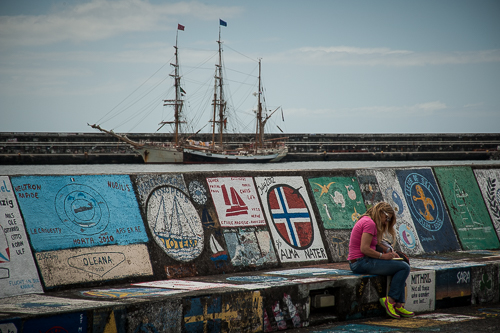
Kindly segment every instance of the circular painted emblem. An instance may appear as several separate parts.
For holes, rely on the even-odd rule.
[[[225,278],[229,281],[244,282],[250,283],[251,282],[279,282],[288,280],[287,278],[281,277],[261,276],[233,276],[235,277],[231,277]]]
[[[416,239],[410,227],[405,224],[401,224],[399,228],[398,229],[399,238],[408,249],[412,249],[415,247],[416,243]]]
[[[399,194],[395,191],[393,189],[391,197],[392,197],[393,202],[397,205],[397,214],[398,216],[402,216],[404,209],[404,205],[402,199]]]
[[[427,230],[432,231],[436,231],[440,230],[444,222],[444,208],[438,191],[428,179],[422,175],[417,173],[411,173],[406,177],[404,189],[405,191],[405,197],[409,207],[410,212],[420,225]]]
[[[314,231],[310,213],[307,205],[298,189],[283,184],[273,186],[268,193],[268,203],[273,223],[279,235],[287,244],[296,249],[303,249],[307,248],[313,243],[314,237]]]
[[[55,198],[55,205],[57,213],[62,222],[70,229],[76,233],[87,235],[91,235],[96,234],[104,230],[107,226],[109,222],[109,209],[106,202],[97,191],[87,185],[77,184],[69,184],[60,189]]]
[[[192,181],[189,185],[189,192],[193,201],[200,205],[202,205],[206,203],[207,199],[207,194],[206,190],[202,184],[200,182],[196,181]]]
[[[204,247],[204,236],[202,224],[199,216],[195,208],[187,195],[179,189],[169,186],[162,186],[153,190],[149,196],[147,202],[147,221],[156,243],[172,258],[179,261],[186,262],[190,261],[198,257],[201,253]]]

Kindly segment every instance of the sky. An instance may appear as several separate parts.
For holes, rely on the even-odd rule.
[[[162,101],[172,97],[174,46],[177,40],[182,88],[186,91],[184,113],[187,130],[210,132],[215,65],[217,61],[217,40],[220,32],[222,40],[225,84],[229,113],[244,125],[229,125],[231,130],[249,133],[254,130],[253,119],[257,101],[258,59],[262,64],[262,95],[268,114],[277,109],[268,122],[267,131],[273,133],[484,133],[500,133],[500,0],[316,0],[306,1],[284,0],[216,0],[194,1],[132,0],[0,0],[0,132],[96,132],[88,124],[97,124],[120,133],[172,133],[170,124],[159,129],[161,121],[172,121],[173,110]],[[184,25],[184,31],[178,30],[178,24]],[[219,25],[221,18],[228,26]]]

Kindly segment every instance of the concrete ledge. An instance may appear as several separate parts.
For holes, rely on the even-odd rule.
[[[356,220],[374,203],[387,200],[397,211],[397,247],[411,256],[412,272],[407,282],[407,307],[419,313],[452,306],[499,302],[500,169],[493,166],[456,166],[452,167],[344,170],[164,173],[158,174],[102,175],[0,176],[0,304],[0,329],[18,332],[50,331],[54,326],[77,332],[134,332],[145,330],[162,332],[235,331],[266,332],[332,321],[385,315],[377,300],[387,292],[387,277],[352,274],[346,261],[349,235]],[[333,306],[315,307],[321,298]]]

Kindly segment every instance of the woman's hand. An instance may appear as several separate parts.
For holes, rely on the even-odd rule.
[[[399,257],[396,252],[390,251],[392,252],[384,253],[383,253],[381,257],[380,258],[380,259],[387,260],[392,260],[394,258]]]

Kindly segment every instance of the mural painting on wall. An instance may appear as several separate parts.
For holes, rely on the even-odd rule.
[[[425,252],[438,252],[459,250],[460,247],[435,179],[430,167],[420,169],[406,169],[396,170],[396,174],[401,188],[402,188],[405,200],[411,215],[421,243]]]
[[[412,271],[408,277],[406,282],[407,290],[407,297],[405,307],[408,311],[420,312],[435,311],[435,270],[420,270],[418,271]]]
[[[11,181],[25,220],[26,226],[33,248],[36,252],[75,248],[86,248],[107,245],[123,245],[148,242],[147,237],[129,176],[125,175],[83,175],[79,176],[27,176],[13,177]]]
[[[14,193],[10,180],[5,176],[0,176],[0,298],[22,294],[37,293],[43,293],[42,287],[29,244],[23,221]]]
[[[26,226],[45,287],[83,282],[100,281],[131,276],[152,275],[149,257],[145,244],[148,240],[135,195],[129,176],[123,175],[82,175],[80,176],[27,176],[13,177],[11,181],[25,220]]]
[[[365,170],[357,170],[356,175],[366,208],[369,209],[377,203],[384,201],[378,182],[373,170],[363,169]]]
[[[153,275],[153,272],[146,244],[133,244],[125,246],[112,245],[103,247],[69,249],[54,251],[39,252],[35,254],[43,280],[44,286],[48,288],[60,285],[65,285],[84,282],[105,281],[118,279],[135,276],[148,276]]]
[[[125,307],[114,307],[112,310],[108,309],[95,309],[92,314],[91,333],[122,333],[126,332],[126,327],[127,313]]]
[[[273,288],[273,290],[263,295],[265,302],[263,310],[264,317],[263,320],[263,331],[268,332],[279,331],[294,328],[298,328],[308,326],[307,316],[305,308],[308,307],[309,297],[301,298],[297,296],[296,288],[288,287],[281,288]]]
[[[223,230],[223,234],[231,262],[234,267],[247,267],[267,265],[277,265],[277,260],[273,245],[265,220],[264,216],[253,181],[251,177],[222,177],[220,178],[208,178],[206,179],[213,202],[217,212],[219,222]]]
[[[471,290],[471,267],[459,267],[457,268],[438,269],[434,272],[436,273],[435,291],[436,309],[440,308],[461,305],[470,304]]]
[[[57,332],[76,332],[87,333],[87,324],[88,320],[86,312],[76,312],[74,313],[70,313],[51,316],[49,317],[32,319],[26,320],[23,325],[23,332],[50,332],[48,333]]]
[[[350,230],[325,230],[324,233],[332,258],[334,262],[347,261],[348,251],[349,250]]]
[[[255,180],[259,193],[258,193],[263,204],[265,213],[269,222],[271,232],[280,262],[324,261],[328,259],[319,230],[302,177],[293,176],[291,177],[256,177]]]
[[[366,208],[359,188],[358,181],[353,177],[321,177],[317,178],[311,178],[308,180],[318,210],[325,229],[351,229],[362,214],[366,213]]]
[[[498,303],[500,297],[499,290],[499,272],[496,266],[490,265],[471,267],[472,298],[471,300],[472,304]]]
[[[184,323],[183,332],[219,332],[223,331],[240,332],[261,332],[263,327],[262,308],[262,298],[259,291],[249,292],[227,293],[221,295],[217,295],[201,297],[195,297],[184,299],[184,316],[183,314]]]
[[[500,238],[500,169],[490,169],[484,170],[474,170],[475,175],[483,197],[485,203],[489,213],[498,237]]]
[[[441,189],[442,193],[462,246],[463,250],[488,249],[498,249],[500,245],[497,235],[493,226],[474,175],[470,167],[435,167],[434,170]]]
[[[230,256],[224,240],[224,238],[211,197],[206,184],[204,178],[199,179],[195,176],[189,175],[184,175],[184,179],[188,185],[188,191],[198,212],[201,217],[201,220],[205,234],[205,246],[207,253],[206,253],[212,265],[204,265],[208,268],[210,266],[210,271],[222,274],[233,271],[233,267],[231,265]]]
[[[396,224],[395,226],[397,238],[396,243],[401,251],[409,255],[416,255],[424,253],[422,245],[409,209],[404,198],[404,194],[398,181],[395,171],[392,169],[381,169],[372,171],[375,175],[378,182],[380,191],[382,194],[382,199],[391,205],[396,213]]]
[[[197,274],[197,266],[193,261],[200,258],[205,246],[205,235],[201,219],[194,205],[182,175],[178,174],[140,174],[132,177],[137,189],[139,200],[147,222],[148,229],[154,242],[150,252],[152,259],[162,264],[155,267],[155,275],[168,278],[177,277],[192,276]]]

